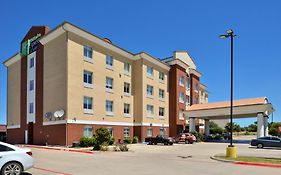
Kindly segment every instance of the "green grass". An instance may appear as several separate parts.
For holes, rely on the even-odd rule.
[[[231,158],[223,156],[214,156],[221,159],[229,160],[240,161],[247,162],[262,163],[278,164],[281,164],[281,157],[280,159],[274,158],[268,158],[256,157],[240,156],[236,158]]]

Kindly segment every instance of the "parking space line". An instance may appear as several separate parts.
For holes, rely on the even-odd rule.
[[[60,175],[72,175],[72,174],[60,172],[46,169],[37,167],[32,167],[35,169],[43,171],[52,173]]]

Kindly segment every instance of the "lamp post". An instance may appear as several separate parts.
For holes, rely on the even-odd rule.
[[[236,157],[236,149],[233,144],[233,38],[237,35],[234,35],[234,33],[232,29],[230,29],[226,31],[226,34],[222,35],[220,35],[220,38],[230,38],[231,40],[231,49],[231,74],[230,93],[230,133],[231,137],[230,140],[230,144],[227,149],[227,157]]]

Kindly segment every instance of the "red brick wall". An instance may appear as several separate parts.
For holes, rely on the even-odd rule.
[[[168,135],[168,137],[170,133],[169,132],[169,127],[152,126],[151,127],[149,126],[134,126],[134,130],[135,130],[139,133],[137,133],[138,135],[136,136],[139,136],[139,142],[144,142],[146,137],[147,137],[147,128],[152,128],[153,136],[156,136],[160,134],[160,128],[164,128],[164,135]]]

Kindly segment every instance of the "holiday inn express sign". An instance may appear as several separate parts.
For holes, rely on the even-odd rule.
[[[38,39],[40,38],[41,34],[38,34],[36,35],[22,43],[21,46],[21,54],[22,56],[26,56],[31,53],[35,51],[37,48],[39,42]]]

